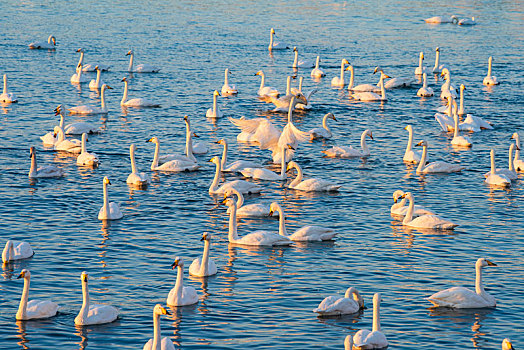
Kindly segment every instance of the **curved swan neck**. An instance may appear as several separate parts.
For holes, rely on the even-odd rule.
[[[103,184],[103,196],[104,201],[103,208],[104,206],[104,211],[107,217],[109,217],[110,212],[109,207],[108,191],[107,187],[108,185],[105,181]]]
[[[482,277],[482,267],[480,264],[476,264],[476,273],[475,290],[478,295],[482,295],[486,294],[486,293],[483,286]]]
[[[514,144],[511,144],[509,150],[508,166],[509,170],[513,172],[515,171],[514,167],[513,160],[512,156],[514,148]]]
[[[65,140],[65,135],[64,131],[62,127],[59,127],[57,137],[57,141],[56,141],[57,143],[61,142]]]
[[[135,160],[135,151],[133,145],[131,145],[130,148],[130,159],[131,163],[132,173],[137,173],[136,165]]]
[[[295,168],[297,172],[297,176],[296,177],[289,185],[289,187],[294,187],[298,185],[302,180],[303,176],[303,173],[301,167],[295,162],[291,163],[294,168]]]
[[[100,82],[101,74],[101,70],[99,69],[97,69],[97,73],[96,82],[97,88],[99,84]]]
[[[227,141],[224,140],[224,142],[223,147],[224,145],[223,152],[221,162],[221,167],[224,168],[226,167],[227,159],[228,146]]]
[[[201,261],[200,272],[201,275],[206,275],[208,272],[208,265],[209,257],[210,243],[208,239],[204,240],[204,249]]]
[[[354,82],[354,70],[353,66],[350,66],[350,81],[348,86],[348,90],[351,90],[353,88]]]
[[[220,160],[216,162],[216,170],[214,178],[211,185],[210,184],[209,192],[213,193],[217,190],[219,181],[219,177],[221,176],[221,162]]]
[[[64,116],[61,112],[60,114],[60,122],[59,124],[60,128],[64,128],[64,124],[65,120],[64,121]]]
[[[403,224],[406,224],[412,221],[413,219],[414,203],[414,199],[412,195],[408,195],[407,197],[409,200],[409,204],[407,212],[403,220]]]
[[[361,136],[361,140],[360,145],[361,143],[361,148],[364,154],[368,154],[369,152],[366,141],[367,131],[364,131]]]
[[[287,232],[285,222],[285,217],[284,212],[282,208],[278,203],[276,206],[277,210],[279,213],[279,235],[287,237]]]
[[[422,172],[422,171],[425,166],[427,155],[427,146],[424,145],[423,148],[422,155],[419,163],[417,167],[416,172]]]
[[[493,176],[496,172],[495,159],[495,152],[492,148],[490,152],[491,166],[491,173]]]
[[[77,66],[76,70],[78,74],[81,69],[82,71],[82,69],[81,65],[83,64],[84,52],[82,51],[80,51],[80,56]]]
[[[377,297],[377,299],[374,298],[373,303],[373,319],[372,332],[379,331],[381,331],[380,322],[380,301]]]
[[[128,68],[128,72],[132,72],[133,68],[134,55],[131,51],[129,64]]]
[[[236,204],[230,207],[231,211],[230,210],[229,225],[229,229],[228,236],[229,242],[234,242],[234,241],[239,239],[237,231],[237,221],[236,223],[237,217],[237,211]]]
[[[154,169],[158,167],[159,152],[159,148],[160,146],[158,140],[155,144],[155,149],[154,156],[151,167],[151,170],[156,170]]]
[[[262,71],[259,75],[261,76],[261,81],[260,85],[259,90],[262,90],[265,86],[265,76],[263,72]]]
[[[408,143],[406,149],[406,153],[412,150],[413,138],[413,131],[411,127],[407,128],[409,134]]]
[[[124,91],[123,96],[121,100],[121,105],[125,104],[126,100],[127,102],[128,90],[128,83],[126,79],[124,82]]]
[[[488,71],[487,75],[488,77],[491,76],[492,72],[492,57],[490,56],[488,60]]]
[[[7,74],[4,74],[3,77],[3,94],[7,94],[8,93],[7,82]]]
[[[241,208],[244,203],[244,199],[243,194],[239,191],[238,191],[234,188],[232,188],[232,192],[236,195],[237,195],[237,203],[236,207],[237,209]]]
[[[459,109],[458,114],[460,115],[464,114],[464,89],[463,85],[461,85],[460,90],[460,96]]]
[[[30,277],[25,275],[24,280],[24,285],[22,294],[18,310],[16,315],[16,319],[21,320],[26,319],[27,307],[29,290],[30,286]]]
[[[161,344],[161,338],[160,319],[160,315],[154,312],[153,313],[153,324],[154,328],[153,343],[151,349],[154,350],[158,350]]]
[[[86,152],[86,148],[87,134],[85,133],[82,134],[81,145],[81,153],[85,153]]]
[[[83,301],[81,309],[79,313],[80,318],[84,320],[87,318],[89,310],[90,300],[87,281],[82,280],[82,287]]]
[[[273,35],[274,35],[272,30],[271,32],[270,30],[270,42],[268,47],[269,51],[272,51],[273,43],[274,40]]]
[[[384,83],[384,79],[382,75],[380,81],[381,92],[381,96],[382,100],[385,100],[386,99],[386,95]]]
[[[327,114],[323,117],[322,124],[323,128],[327,130],[330,134],[331,132],[331,131],[327,123],[327,118],[329,117],[329,113]]]
[[[101,107],[102,111],[106,111],[107,110],[105,100],[105,93],[106,87],[104,86],[102,86],[101,93]]]

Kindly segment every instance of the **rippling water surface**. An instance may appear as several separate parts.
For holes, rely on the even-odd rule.
[[[495,148],[499,165],[505,167],[511,134],[522,129],[523,13],[522,2],[425,2],[388,0],[369,5],[361,2],[233,2],[163,1],[57,2],[8,0],[3,7],[0,72],[9,74],[11,90],[18,95],[20,103],[1,107],[0,137],[2,242],[9,238],[30,241],[36,253],[33,258],[3,267],[0,291],[0,348],[137,349],[152,337],[152,307],[164,301],[177,276],[169,267],[176,255],[186,260],[186,283],[198,289],[199,304],[174,310],[173,316],[161,321],[163,336],[169,336],[179,348],[244,349],[248,347],[279,349],[342,349],[344,337],[361,328],[371,328],[373,292],[382,292],[381,324],[392,349],[499,348],[503,337],[510,337],[518,348],[524,345],[522,294],[524,287],[524,222],[522,177],[508,190],[492,190],[483,183],[483,172],[489,169],[489,149]],[[206,192],[215,170],[207,160],[222,151],[214,142],[224,137],[230,142],[230,159],[271,160],[267,151],[236,143],[237,129],[224,118],[214,123],[204,117],[212,102],[212,90],[221,88],[224,68],[229,67],[240,94],[218,100],[226,116],[267,117],[282,127],[287,115],[268,112],[271,107],[255,98],[260,79],[252,74],[263,68],[269,84],[283,91],[293,57],[292,50],[268,54],[269,27],[275,27],[280,39],[298,47],[302,57],[313,59],[319,54],[327,77],[316,83],[304,69],[305,90],[317,88],[311,111],[296,114],[296,125],[304,131],[319,125],[321,117],[331,110],[340,121],[331,123],[335,137],[330,141],[301,144],[295,156],[307,176],[326,177],[344,186],[338,194],[305,194],[286,189],[281,183],[263,183],[263,193],[246,201],[280,201],[286,211],[289,230],[318,222],[339,232],[335,242],[278,248],[247,248],[228,245],[226,208]],[[388,103],[353,103],[345,90],[331,89],[329,80],[339,73],[340,60],[345,57],[355,66],[356,84],[377,81],[371,71],[380,64],[390,76],[412,76],[421,50],[432,68],[435,46],[441,46],[441,61],[450,65],[454,84],[466,84],[466,109],[495,123],[495,130],[473,134],[474,147],[468,151],[450,148],[450,135],[440,133],[433,116],[440,98],[416,98],[416,89],[388,91]],[[85,63],[97,61],[113,66],[102,78],[115,89],[106,94],[110,111],[107,117],[68,117],[67,121],[86,120],[99,124],[104,132],[90,137],[88,148],[100,155],[102,164],[97,170],[77,168],[74,158],[45,150],[38,138],[58,123],[52,111],[58,105],[99,105],[99,96],[85,85],[80,88],[68,82],[78,59],[77,48],[86,48]],[[162,142],[161,152],[183,152],[184,143],[184,115],[190,115],[193,128],[212,149],[207,155],[198,157],[202,171],[178,174],[152,173],[153,183],[145,192],[131,189],[124,183],[129,171],[128,144],[137,143],[137,162],[142,171],[149,169],[154,147],[144,141],[156,135]],[[499,265],[485,269],[484,286],[498,300],[497,308],[465,311],[433,310],[424,298],[449,286],[474,286],[474,262],[484,255]],[[417,201],[460,225],[452,234],[407,229],[390,216],[391,195],[396,188],[412,191]],[[401,161],[408,133],[402,127],[412,123],[416,140],[428,139],[430,158],[464,164],[468,169],[459,174],[418,176]],[[112,324],[75,328],[73,320],[81,305],[80,272],[89,272],[92,301],[118,306],[122,317]],[[15,278],[23,267],[32,270],[30,298],[48,298],[60,304],[59,316],[43,321],[14,322],[24,281]],[[349,285],[359,288],[369,308],[357,316],[320,320],[311,311],[326,295],[343,294]],[[125,53],[133,47],[136,61],[162,66],[160,74],[134,75],[130,80],[130,97],[148,97],[163,104],[161,109],[122,110],[119,105],[128,62]],[[369,142],[372,155],[367,159],[331,160],[319,152],[333,145],[356,145],[363,129],[372,129],[375,140]],[[217,276],[205,279],[187,278],[187,266],[203,251],[200,236],[206,230],[213,235],[211,254],[219,269]],[[57,164],[67,173],[63,179],[28,180],[29,146],[36,145],[40,164]],[[125,218],[105,225],[95,218],[102,203],[102,176],[111,178],[110,198],[120,203]],[[478,26],[427,25],[420,19],[445,13],[477,17]],[[241,220],[240,234],[258,229],[277,230],[277,220]],[[481,85],[489,56],[494,55],[494,72],[503,84],[489,89]],[[27,49],[28,42],[46,39],[50,33],[57,37],[57,52]],[[430,76],[430,85],[439,92],[440,83]]]

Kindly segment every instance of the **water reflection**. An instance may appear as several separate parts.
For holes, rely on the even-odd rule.
[[[28,345],[29,341],[27,338],[26,325],[26,321],[17,320],[16,323],[18,329],[17,330],[18,334],[15,336],[20,339],[17,343],[22,349],[29,349]]]

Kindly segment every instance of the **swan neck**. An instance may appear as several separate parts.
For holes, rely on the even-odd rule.
[[[209,252],[210,248],[210,244],[209,240],[205,240],[204,243],[204,249],[201,261],[200,272],[201,275],[207,275],[208,271]]]
[[[492,58],[490,57],[488,61],[488,71],[487,76],[490,77],[492,73]]]
[[[183,289],[183,278],[184,276],[183,267],[179,265],[178,267],[177,265],[177,276],[175,286],[175,295],[176,295],[181,298],[182,297]]]
[[[125,104],[126,100],[127,102],[128,90],[128,82],[126,81],[124,81],[124,91],[123,96],[121,100],[121,105]]]
[[[423,146],[423,149],[421,158],[416,170],[416,172],[422,172],[422,171],[425,166],[427,155],[427,146]]]
[[[262,72],[260,75],[261,75],[261,79],[260,88],[259,88],[260,90],[264,88],[265,86],[265,76]]]
[[[439,66],[439,59],[440,51],[437,50],[436,52],[435,63],[434,70],[438,70]]]
[[[214,178],[211,185],[210,186],[209,191],[210,193],[214,193],[217,189],[218,188],[219,178],[221,174],[221,163],[219,160],[216,164],[216,169]]]
[[[302,88],[304,79],[304,77],[300,77],[299,82],[299,91],[302,92]]]
[[[60,113],[60,122],[59,124],[60,128],[64,128],[64,117],[62,113]]]
[[[4,74],[3,79],[3,94],[7,94],[8,93],[7,84],[7,76],[8,75]]]
[[[102,111],[106,111],[107,110],[105,100],[105,87],[103,86],[101,90],[101,107]]]
[[[110,212],[109,207],[108,190],[107,188],[108,184],[104,182],[103,185],[103,197],[104,203],[103,205],[104,211],[107,217],[109,217]]]
[[[280,172],[281,179],[285,179],[287,178],[286,173],[286,146],[288,145],[283,144],[281,147],[282,160],[281,161],[281,174]]]
[[[460,90],[460,96],[459,109],[458,114],[460,115],[464,114],[464,90],[462,87]]]
[[[30,285],[30,277],[24,277],[24,285],[22,294],[18,310],[16,315],[16,319],[21,320],[26,319],[27,307],[28,297]]]
[[[132,52],[130,55],[130,59],[128,68],[128,72],[132,72],[133,68],[133,66],[134,56]]]
[[[348,90],[351,90],[353,88],[354,82],[354,70],[352,66],[350,69],[350,81],[348,86]]]
[[[490,151],[491,165],[491,173],[493,176],[496,172],[495,159],[495,154],[494,150],[492,150]]]
[[[243,194],[239,191],[238,191],[233,188],[233,193],[237,195],[237,203],[236,207],[237,209],[241,208],[244,203],[244,199]]]
[[[80,57],[77,65],[76,72],[79,73],[82,69],[81,65],[83,64],[84,52],[80,52]]]
[[[65,135],[64,131],[62,127],[60,127],[58,132],[57,139],[57,143],[61,142],[65,140]]]
[[[413,137],[413,132],[412,128],[408,128],[409,137],[408,138],[408,143],[406,149],[406,153],[410,151],[412,151]]]
[[[385,91],[384,80],[382,76],[380,80],[381,90],[381,96],[382,100],[385,100],[386,98],[386,93]]]
[[[188,121],[186,121],[186,145],[185,149],[186,157],[187,157],[192,161],[196,163],[197,161],[193,154],[193,147],[191,131],[190,126]]]
[[[82,280],[82,287],[83,301],[81,309],[78,316],[83,320],[87,319],[88,314],[89,310],[90,300],[88,288],[88,284],[87,282]]]
[[[330,133],[331,133],[331,131],[327,123],[328,114],[327,116],[326,114],[323,118],[322,125],[322,127]]]
[[[426,73],[424,73],[423,78],[423,88],[425,88],[426,90],[427,86],[427,77]]]
[[[226,167],[227,159],[228,146],[227,142],[224,142],[224,146],[222,156],[221,163],[221,167],[224,168]]]
[[[158,167],[159,151],[159,146],[160,148],[159,142],[156,142],[155,145],[155,149],[154,156],[151,167],[151,170],[156,170],[154,169]]]
[[[154,350],[160,350],[161,340],[160,317],[160,315],[154,312],[153,315],[153,324],[154,328],[153,343],[151,349]]]
[[[29,173],[29,176],[32,177],[36,174],[38,167],[37,169],[37,164],[36,155],[37,154],[33,153],[31,159],[31,165]],[[10,251],[12,250],[12,246],[11,245]]]
[[[291,77],[289,76],[287,77],[286,88],[286,95],[290,95],[291,93],[291,87],[290,89],[291,81]]]
[[[316,65],[315,69],[319,69],[319,62],[320,58],[321,57],[317,56],[316,61]]]
[[[340,78],[341,82],[344,82],[344,78],[345,64],[343,62],[341,63]]]
[[[452,112],[453,100],[452,98],[448,98],[448,103],[446,113],[448,116],[452,116]]]
[[[137,173],[135,158],[135,154],[134,149],[132,146],[130,149],[130,159],[131,163],[132,173]]]
[[[217,114],[217,96],[215,93],[213,96],[213,104],[212,109],[213,107],[213,113],[215,116],[216,118]]]
[[[363,152],[363,154],[368,154],[368,149],[366,141],[366,137],[367,133],[365,131],[361,136],[361,148]]]
[[[301,167],[297,164],[299,163],[293,163],[293,167],[296,169],[297,173],[297,175],[295,179],[290,183],[289,187],[294,187],[298,185],[302,180],[303,176],[303,173]]]
[[[96,84],[98,88],[99,82],[100,84],[101,71],[99,68],[97,71]]]
[[[380,303],[378,300],[374,300],[373,311],[373,319],[372,332],[378,331],[380,332],[381,331],[380,322]]]
[[[514,148],[512,146],[514,145],[510,146],[509,151],[508,164],[508,168],[511,172],[515,172],[514,167],[512,155],[513,151]]]
[[[225,78],[224,85],[227,85],[225,86],[229,85],[228,80],[228,74],[229,72],[226,68],[225,73]]]
[[[284,212],[280,205],[279,206],[278,204],[277,209],[279,213],[279,235],[286,237],[287,237],[287,232],[285,222],[285,217]]]
[[[482,277],[482,267],[480,264],[476,264],[476,273],[475,290],[478,295],[482,295],[486,294],[486,293],[483,286]]]
[[[457,113],[453,113],[454,123],[454,138],[459,136],[459,118]]]
[[[295,51],[294,54],[294,60],[292,68],[297,68],[298,62],[298,51]]]
[[[422,55],[420,55],[419,58],[419,68],[422,73],[423,60]]]
[[[86,142],[87,138],[86,133],[84,133],[82,134],[81,145],[81,152],[82,154],[86,152]]]
[[[273,46],[273,33],[274,32],[270,31],[270,39],[269,48],[268,46],[269,51],[271,51]]]
[[[412,221],[413,219],[414,204],[414,200],[413,196],[409,196],[409,204],[407,212],[403,220],[403,224],[406,224]]]
[[[229,225],[229,229],[228,236],[229,242],[233,242],[239,239],[237,231],[237,210],[236,205],[234,205],[230,207],[231,211],[230,210]]]

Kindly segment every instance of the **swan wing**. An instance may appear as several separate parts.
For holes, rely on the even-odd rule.
[[[352,314],[359,311],[359,307],[358,303],[351,299],[342,297],[332,296],[328,296],[321,302],[317,308],[312,311],[326,316],[333,315]]]
[[[228,117],[228,120],[234,125],[241,129],[242,131],[250,133],[254,133],[255,132],[262,121],[267,120],[264,118],[256,118],[248,120],[243,117],[239,118],[240,119],[235,119],[231,117]]]
[[[185,305],[190,305],[194,304],[198,302],[198,296],[196,291],[194,287],[188,286],[184,286],[182,292],[182,303],[178,305],[180,306]]]
[[[118,309],[114,307],[109,305],[91,304],[88,312],[86,325],[99,324],[108,323],[112,322],[117,319],[119,313]]]
[[[77,123],[73,123],[66,125],[65,130],[65,134],[69,135],[73,135],[85,133],[94,133],[99,131],[99,130],[94,124],[85,122],[75,122]]]
[[[248,177],[255,178],[253,179],[270,180],[270,181],[277,180],[283,180],[283,178],[278,174],[270,170],[263,168],[244,168],[241,172],[243,176]]]
[[[269,121],[269,120],[265,119],[259,124],[259,126],[252,137],[260,143],[260,149],[270,149],[273,145],[277,144],[279,138],[281,134],[281,130]]]
[[[56,303],[46,300],[30,300],[27,304],[27,315],[29,319],[46,318],[55,316],[59,307]]]
[[[256,231],[242,237],[234,243],[249,245],[266,246],[284,245],[288,245],[293,242],[286,237],[278,234],[266,231]]]
[[[64,175],[64,171],[60,168],[57,167],[53,165],[48,165],[46,166],[42,166],[37,169],[37,173],[35,177],[43,178],[48,177],[60,177]]]
[[[354,347],[361,348],[362,348],[367,345],[367,338],[371,333],[370,331],[365,329],[360,329],[353,337]]]
[[[337,234],[331,229],[319,226],[309,225],[301,228],[292,234],[289,238],[294,241],[315,241],[330,240]]]
[[[436,113],[435,115],[435,119],[439,124],[444,132],[448,132],[450,127],[453,128],[454,128],[454,122],[451,117],[448,116],[440,113]]]
[[[444,219],[439,216],[435,215],[422,215],[407,223],[407,227],[408,226],[419,228],[435,229],[440,230],[452,229],[458,225]]]
[[[175,350],[175,347],[173,343],[170,338],[166,337],[163,337],[161,341],[161,350]]]
[[[388,342],[385,335],[382,332],[378,331],[374,331],[367,335],[365,342],[373,349],[382,349],[387,347],[388,346]]]
[[[292,123],[287,123],[282,132],[280,136],[278,141],[278,145],[279,149],[284,145],[290,145],[295,148],[298,146],[298,143],[307,141],[311,138],[311,134],[309,132],[305,132],[300,130]]]
[[[458,308],[475,308],[492,307],[496,305],[494,298],[489,298],[485,299],[476,293],[474,291],[464,287],[452,287],[434,294],[426,299],[436,306]]]
[[[308,191],[337,191],[342,185],[337,185],[329,181],[321,179],[314,178],[310,178],[301,182],[292,188],[297,190]]]
[[[221,171],[226,172],[236,172],[240,171],[245,168],[261,168],[262,164],[250,161],[240,160],[238,160],[232,163],[224,169]]]
[[[251,204],[242,206],[241,208],[237,209],[237,217],[268,217],[270,212],[269,205],[265,204],[257,203],[253,204]],[[273,214],[274,216],[278,216],[278,211]]]
[[[360,150],[355,149],[351,146],[347,147],[348,146],[333,146],[332,148],[321,152],[325,153],[328,157],[339,157],[346,158],[355,157],[359,157],[363,156],[362,152],[358,151]]]
[[[366,101],[376,101],[381,100],[381,96],[373,92],[367,91],[369,92],[361,92],[353,94],[352,96],[355,100]]]
[[[423,170],[424,173],[444,173],[459,172],[464,169],[466,168],[457,164],[454,164],[441,161],[436,161],[427,165]]]
[[[244,180],[233,180],[235,181],[230,181],[225,183],[217,189],[218,190],[214,193],[221,194],[222,194],[232,187],[244,194],[247,193],[260,193],[260,192],[262,188],[261,187],[257,185]]]

